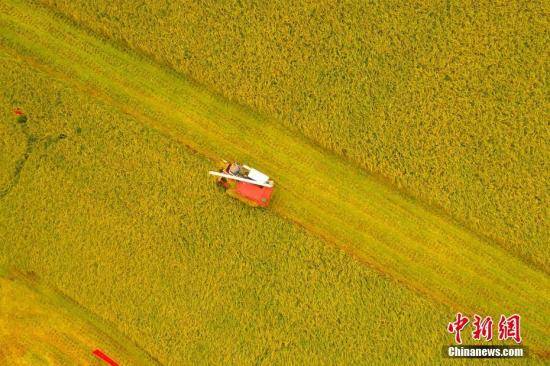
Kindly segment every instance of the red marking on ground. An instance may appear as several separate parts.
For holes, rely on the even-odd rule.
[[[13,110],[14,114],[18,116],[23,115],[23,111],[19,108],[16,108]]]
[[[92,353],[92,354],[101,359],[107,363],[111,366],[119,366],[119,364],[108,356],[105,353],[98,349],[95,349]]]

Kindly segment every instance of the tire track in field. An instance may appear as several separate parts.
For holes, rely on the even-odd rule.
[[[60,134],[55,138],[49,136],[39,139],[29,131],[28,122],[20,123],[21,130],[26,139],[26,147],[21,157],[16,162],[11,176],[8,182],[4,187],[0,187],[0,199],[1,199],[8,195],[17,185],[19,183],[21,174],[32,153],[33,153],[38,142],[45,141],[45,149],[65,138],[67,135]]]
[[[14,169],[11,177],[5,187],[0,187],[0,199],[4,197],[10,193],[13,188],[17,185],[20,179],[20,175],[25,165],[34,149],[37,140],[35,136],[28,131],[28,127],[25,122],[25,124],[21,124],[21,128],[22,132],[26,138],[26,147],[24,152],[20,158],[16,161]]]

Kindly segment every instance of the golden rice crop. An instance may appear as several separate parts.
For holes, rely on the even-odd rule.
[[[449,313],[446,307],[432,304],[418,295],[383,277],[268,211],[250,209],[218,192],[205,175],[211,163],[118,110],[31,68],[27,62],[0,58],[1,108],[1,141],[22,140],[14,145],[24,144],[25,136],[11,114],[11,106],[19,105],[30,115],[26,127],[39,141],[23,169],[19,181],[9,193],[0,199],[0,263],[33,272],[112,324],[164,364],[173,365],[205,363],[225,364],[278,363],[394,363],[404,359],[420,364],[439,361],[439,348],[448,338],[444,329]],[[0,154],[2,166],[13,167],[22,150],[9,148]],[[57,137],[62,133],[68,137],[49,144],[48,137]],[[12,306],[20,300],[10,296]]]
[[[28,3],[15,0],[0,4],[0,49],[7,66],[2,68],[5,105],[21,104],[31,117],[26,125],[5,128],[32,150],[9,193],[1,198],[0,231],[6,244],[0,259],[25,270],[33,270],[115,324],[165,363],[179,363],[326,362],[373,362],[396,363],[402,361],[402,334],[416,333],[406,343],[415,354],[408,362],[440,362],[439,352],[433,353],[432,345],[447,341],[443,327],[453,310],[493,312],[522,309],[532,350],[543,351],[547,348],[545,293],[549,283],[544,274],[386,187],[359,171],[260,117],[193,86],[174,73],[98,39],[70,23]],[[256,160],[277,178],[277,194],[270,211],[251,210],[213,190],[205,174],[212,164],[204,158],[224,155]],[[453,306],[435,305],[373,273],[276,215],[288,218],[433,299]],[[15,161],[2,164],[15,167],[22,155],[13,154]],[[385,353],[372,353],[377,346]]]
[[[547,141],[550,136],[543,84],[546,73],[547,3],[541,1],[471,2],[437,1],[390,2],[272,1],[263,3],[232,1],[215,2],[171,1],[156,0],[136,5],[134,1],[82,1],[42,0],[48,5],[92,29],[144,53],[226,96],[277,118],[285,125],[302,132],[312,140],[369,170],[385,177],[405,191],[443,209],[481,234],[495,240],[514,253],[546,270],[548,266],[546,204],[548,197],[546,183],[549,178]]]
[[[104,364],[91,354],[93,350],[100,349],[122,365],[152,365],[156,364],[150,357],[125,339],[122,335],[56,292],[39,283],[35,276],[0,269],[0,365],[97,365]]]

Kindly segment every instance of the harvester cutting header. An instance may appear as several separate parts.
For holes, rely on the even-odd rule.
[[[264,207],[268,206],[273,191],[274,183],[267,175],[257,170],[246,165],[241,165],[235,162],[229,162],[224,160],[219,171],[210,171],[209,174],[217,177],[217,184],[225,189],[227,194],[240,200],[252,206],[256,206]]]

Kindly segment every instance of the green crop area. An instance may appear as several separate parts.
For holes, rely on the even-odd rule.
[[[414,22],[428,22],[439,13],[414,18],[413,8],[392,8],[397,16],[383,18],[391,24],[381,30],[383,9],[363,5],[361,12],[343,12],[320,4],[308,12],[278,9],[278,2],[237,12],[237,5],[190,4],[145,6],[53,2],[48,6],[20,0],[1,0],[0,7],[0,268],[10,268],[0,276],[0,350],[0,355],[16,364],[88,364],[92,348],[108,349],[125,364],[147,363],[173,365],[218,364],[462,364],[442,357],[442,347],[453,341],[445,329],[456,313],[491,315],[521,313],[523,338],[530,355],[517,363],[545,364],[550,350],[550,284],[547,265],[545,138],[548,133],[535,64],[524,63],[532,89],[520,87],[523,73],[515,73],[517,85],[482,94],[495,85],[472,77],[476,70],[460,63],[480,51],[450,42],[439,45],[457,53],[454,64],[440,65],[436,50],[428,47],[453,30],[433,22],[434,33],[425,33]],[[225,195],[206,174],[222,158],[240,160],[268,173],[276,182],[275,195],[268,209],[253,209]],[[352,49],[334,57],[339,45],[357,45],[356,32],[371,32],[380,45],[362,50],[372,58],[362,68],[347,59]],[[534,40],[518,47],[540,52],[539,18],[528,21],[519,16],[514,22]],[[445,76],[435,89],[428,80],[436,65]],[[483,95],[476,106],[460,96],[468,90]],[[369,28],[353,23],[370,15],[378,20]],[[18,106],[27,113],[27,122],[17,121],[12,110]],[[493,23],[510,21],[505,15],[487,20],[487,35]],[[326,78],[312,83],[322,61]],[[506,64],[495,66],[496,75],[513,70]],[[336,27],[341,31],[320,42],[320,37]],[[409,59],[413,54],[423,60],[423,69]],[[465,14],[474,30],[480,19]],[[452,4],[442,9],[452,14],[460,10]],[[279,13],[275,24],[261,21]],[[505,114],[521,127],[499,119]],[[300,33],[296,23],[311,25]],[[396,54],[397,40],[405,47]],[[290,48],[279,52],[274,43]],[[479,182],[469,179],[482,171]],[[300,63],[295,48],[303,49]],[[311,24],[297,15],[308,14]],[[245,27],[249,15],[257,18]],[[490,175],[496,185],[485,184]]]

